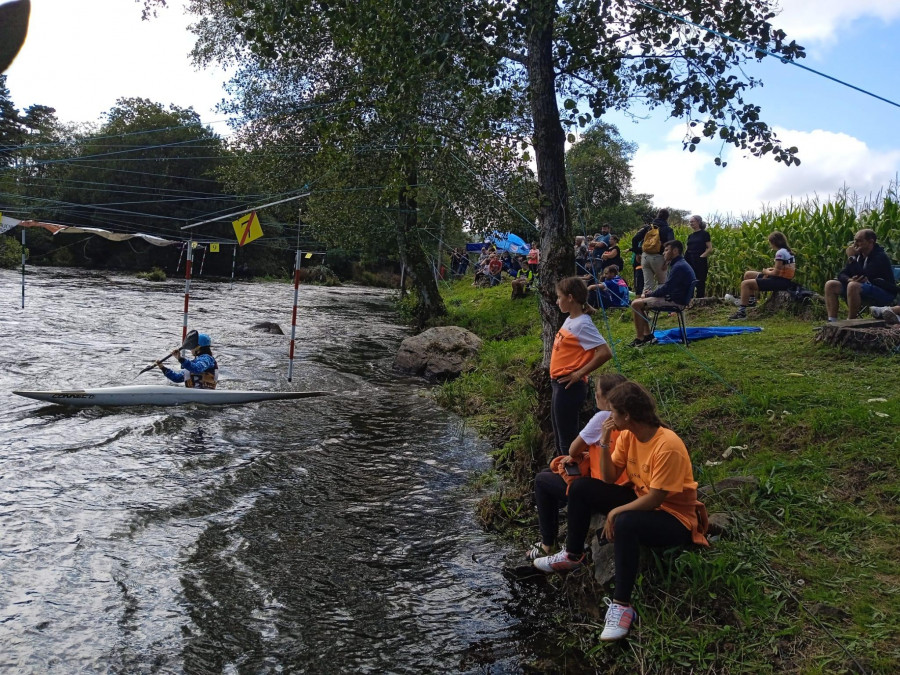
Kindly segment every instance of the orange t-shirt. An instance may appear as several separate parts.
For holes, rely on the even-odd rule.
[[[585,313],[576,318],[568,317],[556,335],[551,355],[550,368],[550,377],[554,379],[567,375],[579,369],[585,365],[593,358],[596,348],[606,344],[590,317]]]
[[[709,545],[700,529],[698,510],[705,507],[697,499],[697,482],[693,479],[691,461],[683,441],[671,430],[660,427],[650,440],[642,444],[630,430],[621,432],[611,456],[614,465],[625,467],[628,478],[633,485],[636,494],[639,498],[649,494],[650,488],[668,491],[668,495],[659,508],[673,515],[691,532],[694,544]]]

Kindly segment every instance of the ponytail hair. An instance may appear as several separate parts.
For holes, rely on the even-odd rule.
[[[649,391],[639,384],[632,381],[626,381],[613,388],[606,398],[611,407],[617,411],[626,414],[635,422],[653,426],[664,426],[657,413],[656,403]]]

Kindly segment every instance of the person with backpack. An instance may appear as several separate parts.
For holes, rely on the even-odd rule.
[[[663,254],[663,250],[665,243],[675,238],[674,233],[668,222],[669,213],[667,209],[660,209],[656,217],[651,223],[640,230],[636,236],[640,236],[642,253],[641,262],[645,292],[654,292],[659,285],[664,283],[666,279],[666,266]]]

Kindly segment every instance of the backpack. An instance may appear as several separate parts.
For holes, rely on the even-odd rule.
[[[643,240],[642,251],[649,254],[659,254],[662,248],[659,226],[653,225],[647,232]]]

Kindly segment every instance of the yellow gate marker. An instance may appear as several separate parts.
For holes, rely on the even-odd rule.
[[[242,246],[264,235],[255,211],[243,216],[232,223],[235,231],[239,246]]]

